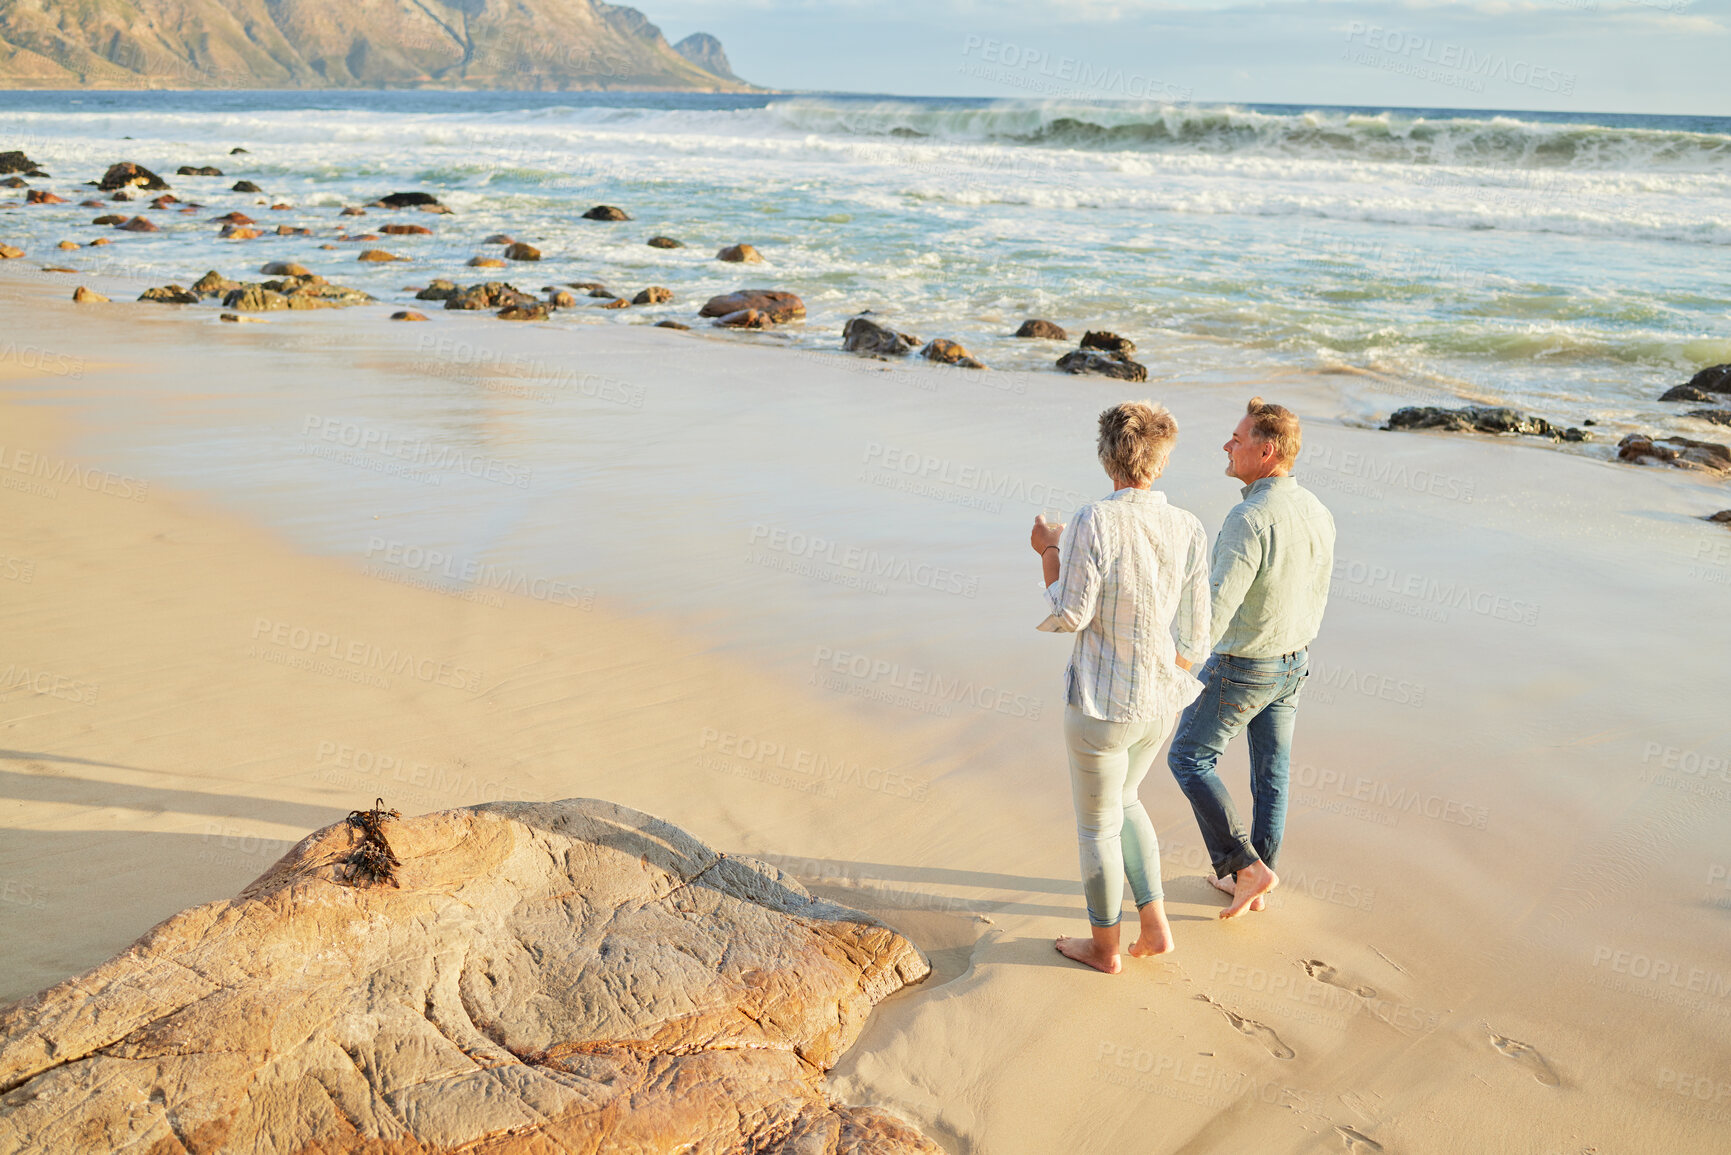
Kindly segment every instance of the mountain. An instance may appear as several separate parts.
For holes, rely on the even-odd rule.
[[[636,9],[595,0],[0,0],[0,88],[465,88],[470,89],[751,91],[754,87],[732,75],[718,41],[703,35],[706,50],[688,58],[669,45],[657,26]],[[705,65],[706,58],[720,62],[719,72]]]
[[[711,34],[699,32],[690,35],[673,45],[673,50],[689,61],[715,75],[736,80],[720,41]]]

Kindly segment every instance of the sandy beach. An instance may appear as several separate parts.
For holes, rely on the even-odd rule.
[[[934,976],[883,1005],[830,1079],[838,1095],[899,1113],[953,1152],[1047,1152],[1089,1139],[1134,1152],[1721,1151],[1731,1118],[1731,744],[1720,669],[1731,642],[1731,531],[1699,519],[1731,504],[1722,485],[1523,441],[1377,431],[1357,417],[1371,381],[1327,376],[1115,382],[1034,372],[978,372],[786,350],[769,338],[593,324],[512,325],[458,314],[394,327],[379,307],[223,326],[210,308],[135,305],[119,283],[89,282],[117,303],[75,307],[73,277],[0,267],[4,656],[0,872],[0,1000],[15,1000],[101,962],[174,911],[236,893],[303,835],[381,797],[407,815],[501,799],[606,798],[674,821],[721,848],[772,860],[822,894],[883,917],[929,954]],[[1092,455],[1093,415],[1118,399],[1151,396],[1178,416],[1181,440],[1161,488],[1212,530],[1239,496],[1218,448],[1253,392],[1295,408],[1307,423],[1299,478],[1330,505],[1340,529],[1339,566],[1299,717],[1282,885],[1269,911],[1225,925],[1189,806],[1158,765],[1141,792],[1159,832],[1177,953],[1108,978],[1063,961],[1050,941],[1085,927],[1061,734],[1061,674],[1069,642],[1034,632],[1043,612],[1027,523],[1108,491]],[[462,343],[506,344],[527,368],[473,368]],[[464,448],[457,465],[391,449],[393,436]],[[1224,768],[1240,800],[1247,796],[1241,743]],[[857,560],[872,551],[897,560],[877,577]]]

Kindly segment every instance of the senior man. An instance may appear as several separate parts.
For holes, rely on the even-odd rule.
[[[1169,766],[1192,806],[1215,870],[1214,885],[1233,896],[1219,917],[1227,919],[1264,907],[1264,897],[1279,884],[1274,868],[1285,822],[1291,744],[1300,687],[1308,673],[1307,648],[1317,634],[1327,600],[1336,532],[1330,511],[1290,475],[1302,445],[1299,418],[1289,410],[1254,397],[1224,448],[1228,458],[1226,474],[1244,483],[1243,500],[1229,512],[1214,543],[1210,570],[1212,652],[1200,675],[1204,690],[1182,715],[1168,754]],[[1249,837],[1215,766],[1231,739],[1242,731],[1248,734],[1253,821]]]

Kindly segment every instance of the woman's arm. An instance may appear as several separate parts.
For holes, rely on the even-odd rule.
[[[1042,550],[1043,573],[1047,580],[1046,596],[1050,614],[1037,628],[1047,632],[1074,632],[1084,629],[1093,619],[1098,608],[1104,569],[1101,563],[1099,532],[1090,507],[1084,506],[1064,533],[1065,539],[1056,551]]]

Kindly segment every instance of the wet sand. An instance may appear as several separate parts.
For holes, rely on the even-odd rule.
[[[1731,1117],[1731,887],[1731,742],[1719,669],[1731,638],[1731,532],[1696,519],[1728,504],[1722,486],[1527,445],[1361,429],[1335,380],[1115,382],[810,357],[747,339],[610,326],[514,326],[466,316],[392,327],[379,308],[220,326],[212,309],[71,305],[71,281],[3,269],[0,306],[16,345],[0,362],[5,525],[0,999],[14,999],[105,959],[170,912],[236,892],[299,836],[381,796],[407,814],[501,798],[605,797],[664,816],[723,848],[771,857],[815,888],[902,926],[934,957],[934,979],[886,1004],[833,1077],[841,1096],[897,1109],[955,1151],[1045,1151],[1088,1137],[1145,1151],[1715,1150]],[[1038,562],[1025,544],[1032,514],[1106,492],[1090,453],[1093,414],[1127,395],[1163,400],[1180,419],[1180,444],[1163,489],[1213,529],[1237,496],[1217,449],[1252,391],[1296,407],[1308,422],[1302,479],[1336,512],[1341,565],[1300,714],[1282,886],[1269,911],[1222,925],[1195,826],[1175,785],[1157,771],[1142,792],[1160,833],[1177,954],[1106,978],[1058,958],[1050,939],[1084,928],[1056,693],[1069,640],[1039,634]],[[474,370],[445,338],[520,350],[518,369]],[[1226,771],[1245,800],[1243,749]]]

